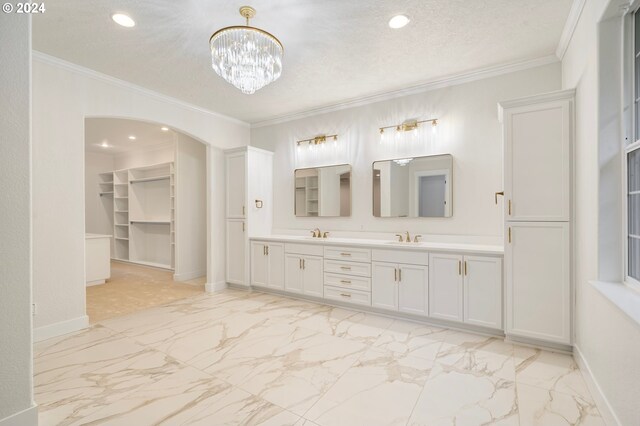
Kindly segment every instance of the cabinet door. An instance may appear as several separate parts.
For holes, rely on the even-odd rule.
[[[299,293],[303,293],[303,281],[302,258],[301,256],[293,254],[285,254],[285,290],[292,292]]]
[[[303,256],[303,284],[304,294],[317,297],[323,297],[323,258],[314,256]]]
[[[570,232],[568,223],[507,223],[507,241],[505,245],[506,281],[506,334],[565,344],[571,344],[570,325],[571,312],[570,289],[570,260],[569,256]]]
[[[269,265],[266,249],[266,243],[258,242],[251,242],[251,256],[250,260],[251,264],[251,285],[266,286],[268,285],[269,271],[268,269]]]
[[[480,326],[502,329],[502,260],[498,258],[482,256],[465,256],[463,268],[464,272],[464,322]]]
[[[429,315],[435,318],[457,321],[463,321],[463,293],[462,256],[446,254],[430,254],[429,263]]]
[[[398,292],[397,283],[398,265],[389,263],[377,262],[372,262],[372,287],[371,292],[372,306],[385,309],[394,310],[398,310]]]
[[[568,221],[570,214],[570,158],[572,126],[572,100],[560,100],[556,101],[505,109],[504,115],[505,203],[506,217],[512,221]]]
[[[273,288],[284,289],[285,285],[284,258],[284,244],[275,243],[269,243],[267,247],[268,271],[268,286]]]
[[[428,315],[428,268],[424,266],[410,265],[399,265],[398,296],[398,309],[403,312],[421,315]]]
[[[227,218],[245,218],[246,182],[246,153],[235,153],[227,156],[226,161],[226,190],[227,212]]]
[[[227,254],[226,258],[227,270],[227,282],[233,284],[248,285],[245,281],[245,244],[246,246],[244,220],[229,220],[227,223]]]

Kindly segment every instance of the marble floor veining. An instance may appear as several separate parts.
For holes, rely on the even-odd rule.
[[[40,425],[307,425],[523,425],[605,425],[572,356],[514,345],[494,337],[487,337],[256,292],[227,290],[213,294],[199,294],[122,316],[101,320],[86,330],[35,344],[35,395],[39,407]]]

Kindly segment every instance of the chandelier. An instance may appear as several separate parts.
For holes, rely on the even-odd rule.
[[[283,46],[277,38],[263,30],[249,26],[249,19],[254,18],[256,10],[248,6],[242,6],[239,13],[246,19],[246,26],[232,26],[223,28],[215,32],[209,40],[212,57],[212,67],[217,74],[246,94],[252,94],[261,88],[277,80],[281,76],[282,66]]]

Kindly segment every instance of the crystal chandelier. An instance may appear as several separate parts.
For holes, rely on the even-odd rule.
[[[248,6],[242,6],[239,13],[246,19],[246,26],[232,26],[223,28],[215,32],[210,39],[210,45],[212,57],[212,66],[216,73],[246,94],[252,94],[261,88],[277,80],[281,76],[282,66],[283,46],[277,38],[263,30],[249,26],[249,20],[255,16],[256,10]]]

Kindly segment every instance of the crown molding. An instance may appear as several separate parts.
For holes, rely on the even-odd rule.
[[[541,58],[489,67],[431,80],[407,88],[356,98],[339,103],[297,112],[251,123],[251,128],[259,128],[332,112],[379,102],[383,101],[457,85],[515,72],[559,62],[558,58],[554,55],[550,55]]]
[[[246,127],[251,125],[244,121],[188,103],[184,101],[174,98],[117,78],[99,72],[64,60],[33,49],[32,54],[33,60],[48,64],[54,66],[100,81],[118,86],[126,89],[131,90],[152,98],[198,112],[214,116],[223,120]]]
[[[573,2],[563,29],[559,43],[556,50],[556,55],[560,61],[563,59],[577,25],[580,17],[585,5],[586,0],[573,0]]]

